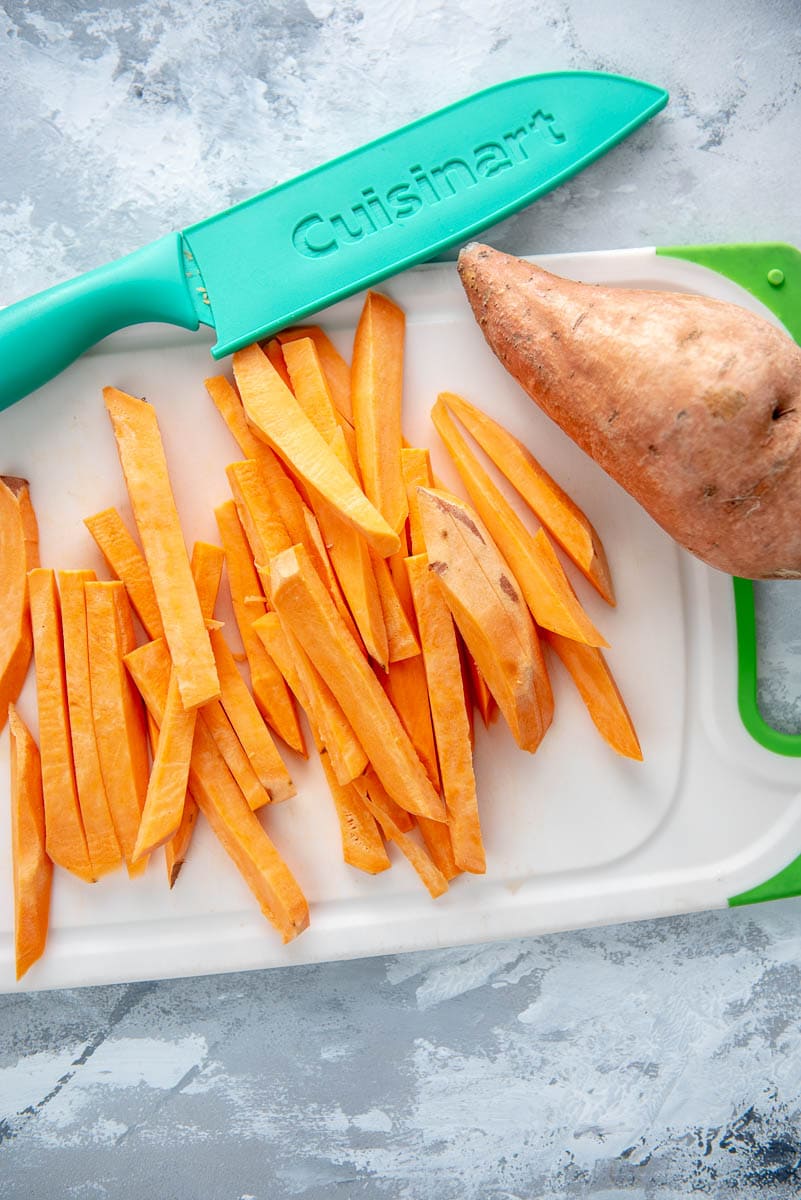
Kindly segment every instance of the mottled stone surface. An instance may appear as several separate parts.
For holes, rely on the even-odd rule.
[[[801,901],[468,949],[293,970],[0,998],[0,1197],[227,1199],[388,1197],[399,1200],[534,1200],[540,1196],[605,1200],[679,1200],[692,1192],[722,1198],[796,1197],[801,1187]],[[666,113],[570,184],[492,232],[494,244],[517,253],[688,242],[781,239],[801,244],[801,14],[795,2],[619,0],[617,4],[504,1],[243,3],[139,0],[133,3],[6,0],[0,7],[0,296],[3,303],[117,255],[475,89],[516,74],[567,67],[605,68],[662,83],[673,97]],[[780,728],[801,729],[801,584],[759,589],[764,708]]]

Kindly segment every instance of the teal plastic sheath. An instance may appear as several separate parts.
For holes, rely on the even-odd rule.
[[[202,321],[217,328],[217,341],[211,353],[217,358],[470,237],[512,213],[575,174],[659,111],[668,99],[664,90],[630,78],[590,72],[560,72],[516,79],[480,92],[121,260],[0,311],[0,408],[7,407],[58,373],[97,340],[124,326],[146,321],[166,321],[192,330]]]

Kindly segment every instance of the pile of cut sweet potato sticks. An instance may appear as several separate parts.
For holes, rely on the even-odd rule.
[[[298,328],[234,354],[233,379],[209,378],[206,389],[245,457],[226,469],[232,497],[215,510],[221,546],[199,543],[187,554],[155,411],[149,403],[108,387],[104,394],[136,525],[135,536],[114,508],[85,520],[114,578],[103,582],[91,571],[39,567],[35,518],[23,480],[5,480],[0,491],[0,566],[8,618],[0,635],[0,707],[9,714],[12,749],[12,807],[18,977],[43,953],[53,863],[89,882],[123,865],[133,877],[164,846],[170,887],[187,855],[200,811],[285,942],[309,924],[308,902],[256,812],[293,797],[291,756],[308,754],[304,730],[310,730],[338,816],[345,862],[373,875],[389,868],[388,842],[400,849],[435,898],[462,872],[484,873],[486,864],[473,766],[473,708],[488,726],[500,713],[521,749],[535,752],[551,722],[554,704],[542,643],[564,662],[601,734],[619,754],[641,758],[636,733],[600,648],[607,644],[576,597],[551,538],[608,602],[615,603],[608,565],[598,536],[584,515],[519,441],[466,399],[442,393],[432,411],[432,420],[463,482],[469,503],[442,487],[432,474],[428,450],[408,446],[401,435],[405,316],[387,297],[369,293],[360,318],[350,368],[320,328]],[[14,707],[33,648],[37,689],[39,748]],[[214,611],[224,566],[244,655],[235,653]],[[541,523],[533,534],[492,477],[504,474]]]

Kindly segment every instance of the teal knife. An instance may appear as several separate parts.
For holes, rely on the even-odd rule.
[[[486,89],[178,233],[172,233],[123,258],[0,310],[0,409],[8,407],[55,376],[95,342],[124,326],[145,322],[166,322],[189,329],[212,326],[218,338],[211,352],[216,360],[379,280],[429,258],[497,222],[574,175],[658,112],[668,100],[665,90],[640,81],[604,73],[563,71],[520,78]]]

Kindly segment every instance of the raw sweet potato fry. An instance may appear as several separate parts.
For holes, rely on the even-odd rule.
[[[199,811],[197,803],[191,793],[187,791],[184,802],[183,811],[179,827],[174,835],[165,845],[165,862],[170,890],[174,887],[182,867],[185,861],[197,821]]]
[[[254,459],[232,463],[225,469],[240,520],[250,546],[255,565],[263,586],[265,595],[269,595],[269,565],[271,558],[293,544],[273,498],[260,463]]]
[[[420,655],[420,648],[414,630],[407,616],[398,594],[388,560],[383,559],[371,552],[373,560],[373,566],[387,637],[389,663],[398,662]]]
[[[163,627],[149,569],[144,555],[126,526],[118,511],[112,507],[85,519],[84,524],[92,536],[109,568],[115,576],[125,584],[129,599],[148,637],[152,639],[163,636]]]
[[[306,485],[320,493],[348,522],[361,531],[371,545],[381,554],[388,555],[398,549],[398,536],[348,474],[258,346],[252,346],[234,353],[234,372],[248,419]]]
[[[409,531],[412,556],[426,552],[417,498],[417,487],[433,487],[429,450],[404,446],[401,451],[401,461],[403,477],[406,490],[409,515]]]
[[[382,783],[391,796],[408,811],[441,820],[445,819],[444,805],[431,784],[398,717],[343,622],[302,547],[295,546],[277,556],[271,563],[272,601],[281,618],[294,634],[337,699]]]
[[[497,718],[499,711],[498,707],[472,655],[465,646],[465,659],[469,676],[470,690],[474,702],[478,710],[485,728],[489,727]]]
[[[27,481],[11,476],[0,477],[0,604],[2,608],[2,622],[0,626],[0,731],[5,726],[9,704],[17,699],[22,689],[29,667],[33,650],[27,572],[39,566],[38,532],[35,514],[31,503]]]
[[[311,562],[329,594],[332,598],[339,613],[354,640],[365,654],[362,640],[344,597],[342,589],[331,561],[329,553],[318,522],[313,512],[307,509],[304,513],[306,525],[306,535],[301,542],[308,554]]]
[[[388,671],[380,680],[436,791],[440,792],[440,783],[425,671],[422,655],[391,663]]]
[[[434,863],[449,883],[462,873],[462,868],[458,866],[455,860],[450,829],[446,823],[435,822],[419,816],[416,821],[424,843],[429,854]]]
[[[221,703],[248,756],[258,778],[267,791],[272,802],[280,802],[296,794],[296,789],[270,735],[266,725],[239,671],[231,651],[221,630],[213,630],[210,635],[221,687]]]
[[[448,891],[448,881],[423,846],[419,845],[408,833],[404,833],[388,814],[385,808],[379,801],[381,783],[374,778],[369,784],[364,780],[357,781],[355,785],[359,790],[367,808],[371,812],[387,840],[392,841],[409,861],[434,899]]]
[[[261,467],[261,476],[273,503],[286,527],[292,543],[303,539],[302,499],[295,485],[275,453],[263,440],[256,435],[247,420],[240,397],[234,386],[223,376],[206,379],[206,388],[245,457],[257,461]]]
[[[235,783],[205,722],[203,713],[198,716],[190,774],[190,787],[199,807],[256,898],[264,915],[279,930],[285,943],[298,935],[308,924],[308,905],[299,886]],[[156,723],[162,718],[169,680],[169,658],[164,641],[155,641],[138,648],[126,656],[126,664]]]
[[[344,522],[336,511],[320,498],[315,510],[323,539],[328,549],[331,562],[354,621],[368,654],[384,668],[389,660],[389,648],[381,597],[376,577],[375,563],[385,561],[378,556],[373,557],[367,543],[355,529]],[[341,430],[337,429],[331,439],[331,447],[349,471],[355,478],[355,467],[350,457]]]
[[[456,425],[444,401],[439,399],[432,410],[432,420],[444,442],[470,498],[496,545],[511,567],[537,624],[574,640],[597,646],[609,646],[581,605],[543,529],[539,529],[533,538],[517,514],[474,455]]]
[[[290,628],[282,622],[284,635],[304,693],[309,704],[308,714],[317,731],[321,743],[328,751],[332,766],[340,783],[345,785],[363,773],[368,763],[367,757],[355,733],[335,696]]]
[[[306,714],[312,728],[312,733],[318,752],[322,750],[323,744],[315,721],[312,717],[312,704],[298,672],[292,649],[277,613],[270,611],[255,619],[253,629],[272,658],[299,705]]]
[[[389,526],[398,534],[409,514],[401,465],[401,415],[403,380],[403,347],[405,331],[405,314],[385,296],[371,291],[367,295],[355,335],[351,376],[351,397],[360,471],[366,496],[382,514]]]
[[[468,506],[446,493],[420,488],[418,494],[430,568],[436,575],[457,626],[501,709],[519,747],[534,752],[552,719],[553,698],[535,628],[512,573],[492,543],[488,533]]]
[[[296,327],[281,331],[278,335],[278,341],[283,345],[297,338],[309,337],[313,340],[335,405],[340,415],[352,426],[354,421],[351,400],[351,372],[350,368],[323,330],[315,326],[311,327]]]
[[[459,396],[452,393],[442,393],[440,397],[450,410],[456,414],[470,434],[520,494],[538,518],[608,604],[615,604],[614,591],[606,555],[599,536],[581,510],[550,476],[521,442],[486,414]]]
[[[314,341],[310,338],[299,338],[283,343],[283,354],[295,397],[309,419],[329,445],[339,428],[334,403],[320,361]]]
[[[131,877],[145,870],[146,858],[134,864],[134,849],[148,785],[149,769],[146,723],[140,700],[125,670],[123,656],[131,650],[134,640],[126,591],[122,582],[86,582],[85,593],[93,722],[102,775],[117,837]]]
[[[95,573],[89,569],[58,572],[69,720],[78,797],[89,855],[95,877],[99,878],[122,865],[123,858],[114,825],[103,779],[92,712],[86,608],[84,584],[95,580]]]
[[[40,756],[34,740],[12,703],[8,712],[11,755],[11,839],[15,921],[15,948],[16,980],[20,979],[41,956],[45,948],[48,930],[53,864],[46,851],[45,817]]]
[[[446,805],[454,859],[457,866],[472,873],[484,873],[487,868],[481,832],[473,768],[469,725],[466,708],[460,656],[452,617],[436,579],[430,572],[427,556],[421,554],[407,559],[407,568],[417,619],[427,680],[443,795]]]
[[[389,868],[391,864],[376,822],[358,791],[353,785],[341,785],[338,781],[327,752],[323,751],[320,758],[338,818],[344,861],[354,867],[370,874],[376,874]]]
[[[237,512],[235,502],[231,499],[214,510],[224,550],[233,610],[248,662],[254,699],[260,711],[276,733],[292,748],[306,757],[306,750],[294,702],[281,673],[253,628],[253,621],[265,613],[267,606],[253,562],[248,543]]]
[[[259,779],[220,701],[209,701],[202,709],[201,719],[217,745],[228,768],[251,809],[255,811],[270,803],[270,795]]]
[[[642,761],[642,752],[632,720],[603,654],[599,649],[581,644],[544,630],[542,635],[570,673],[595,725],[608,744],[620,755]]]
[[[60,607],[54,571],[43,568],[36,568],[29,572],[28,579],[36,677],[43,792],[46,818],[46,847],[49,858],[87,882],[93,882],[95,877],[88,850],[78,798],[70,730]]]
[[[267,356],[287,387],[292,387],[292,382],[288,371],[286,362],[281,343],[277,338],[271,338],[263,347]]]
[[[370,792],[374,802],[381,810],[397,827],[401,832],[406,833],[414,829],[416,819],[392,799],[383,787],[375,773],[372,769],[368,769],[363,776],[352,782],[359,795],[363,795],[366,788]],[[441,822],[430,822],[434,824],[438,824],[445,828],[445,824]]]
[[[200,606],[202,616],[206,624],[212,621],[220,586],[225,558],[223,550],[214,544],[198,540],[193,546],[190,567]]]
[[[219,695],[219,684],[208,635],[202,618],[173,494],[156,415],[152,405],[112,388],[104,388],[104,397],[114,431],[122,468],[160,611],[165,636],[177,674],[183,703],[186,708],[196,707]]]

